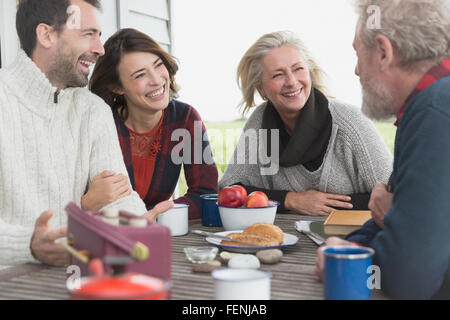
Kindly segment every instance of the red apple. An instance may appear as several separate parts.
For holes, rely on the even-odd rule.
[[[246,190],[243,186],[239,185],[232,185],[231,187],[236,189],[239,190],[240,194],[241,194],[242,204],[244,206],[246,205],[247,197],[247,192]]]
[[[229,187],[225,187],[219,192],[218,199],[218,204],[220,205],[233,207],[237,207],[242,206],[243,203],[241,193],[237,188]]]
[[[247,198],[247,207],[265,207],[269,205],[269,200],[266,194],[260,191],[253,191]]]

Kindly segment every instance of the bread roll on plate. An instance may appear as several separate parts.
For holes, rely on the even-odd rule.
[[[227,235],[227,236],[235,240],[237,240],[244,241],[250,243],[255,245],[253,246],[260,246],[264,247],[273,246],[277,246],[278,244],[278,240],[269,236],[259,234],[245,233],[231,233]],[[222,245],[239,246],[249,246],[249,245],[231,241],[226,240],[222,240],[221,243]]]
[[[244,229],[243,233],[250,233],[260,235],[268,236],[277,240],[277,245],[281,245],[284,241],[284,234],[281,228],[275,225],[268,223],[256,223]]]

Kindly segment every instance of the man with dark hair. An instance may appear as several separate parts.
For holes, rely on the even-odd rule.
[[[347,241],[336,238],[327,239],[327,245],[348,245],[349,241],[372,247],[375,251],[374,262],[381,269],[381,289],[391,297],[398,299],[450,299],[450,165],[450,0],[406,0],[388,1],[356,0],[359,19],[353,45],[358,57],[355,73],[359,76],[363,91],[363,102],[362,111],[371,118],[380,119],[396,116],[398,129],[396,134],[393,172],[388,186],[380,183],[373,189],[369,205],[373,219],[369,220],[362,228],[347,236]],[[374,5],[379,11],[381,27],[374,27],[371,23]],[[315,272],[321,277],[323,270],[323,255],[319,249]]]
[[[17,13],[16,26],[22,49],[37,65],[55,87],[62,89],[69,87],[79,87],[88,85],[89,65],[94,64],[99,56],[104,54],[104,50],[100,40],[100,28],[97,24],[96,19],[97,10],[100,6],[99,2],[95,0],[74,1],[62,0],[47,0],[43,1],[25,0],[20,2]],[[81,7],[92,8],[88,11],[84,10],[82,16],[80,11]]]
[[[67,254],[56,240],[66,235],[67,217],[63,209],[71,200],[80,205],[95,198],[95,189],[108,187],[112,190],[109,204],[105,204],[104,208],[121,209],[151,218],[171,207],[171,202],[162,203],[149,212],[136,192],[132,191],[122,156],[111,111],[108,105],[86,88],[91,67],[105,51],[100,40],[101,28],[98,21],[99,2],[92,0],[22,0],[19,5],[17,15],[17,28],[22,47],[15,62],[0,72],[0,267],[35,261],[60,266],[66,264]],[[118,174],[109,177],[108,183],[102,185],[98,177],[108,170]]]
[[[60,33],[70,17],[69,14],[76,12],[71,11],[71,4],[69,0],[48,0],[44,1],[20,0],[19,6],[16,16],[16,27],[22,48],[29,57],[31,58],[36,45],[36,29],[40,23],[44,23],[52,27],[55,32]],[[90,4],[100,10],[101,6],[99,0],[84,0],[85,2]],[[76,19],[78,17],[72,16]]]

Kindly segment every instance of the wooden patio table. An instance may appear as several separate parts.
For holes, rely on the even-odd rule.
[[[324,299],[323,292],[323,283],[319,281],[314,272],[314,268],[318,245],[295,229],[295,222],[299,220],[308,220],[323,221],[325,217],[313,217],[289,213],[277,214],[275,224],[282,228],[284,232],[297,236],[299,240],[297,244],[283,249],[284,255],[280,262],[274,265],[261,264],[261,269],[268,270],[272,273],[271,286],[271,299],[278,300]],[[25,299],[29,300],[40,299],[48,300],[57,299],[70,299],[69,295],[66,289],[66,279],[69,275],[64,268],[51,267],[37,264],[26,264],[0,270],[0,299]],[[183,250],[186,247],[208,245],[202,236],[189,233],[187,236],[172,237],[172,284],[171,299],[178,300],[209,300],[214,298],[214,281],[210,273],[199,273],[193,272],[193,264],[187,260]],[[198,229],[211,232],[221,232],[223,228],[202,227],[200,220],[191,220],[189,230]],[[380,290],[373,290],[372,299],[386,299]]]

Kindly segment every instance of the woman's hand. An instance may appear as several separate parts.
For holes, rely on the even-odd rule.
[[[285,199],[285,207],[289,210],[296,211],[303,214],[312,215],[323,215],[321,216],[329,215],[334,209],[333,207],[348,209],[352,209],[353,205],[347,201],[351,201],[351,197],[345,195],[326,193],[314,190],[310,190],[303,192],[288,192]]]
[[[368,206],[371,211],[372,217],[377,225],[382,229],[384,228],[384,218],[390,208],[392,204],[393,194],[389,192],[386,185],[382,183],[377,183],[373,189],[371,195],[370,200]]]
[[[142,216],[152,221],[155,221],[158,215],[164,213],[170,209],[174,206],[174,202],[171,200],[167,200],[159,203],[152,209]]]
[[[121,198],[131,194],[132,190],[127,177],[121,174],[116,174],[110,171],[104,171],[94,177],[87,193],[82,197],[81,202],[82,210],[91,211],[99,210],[105,206]]]

